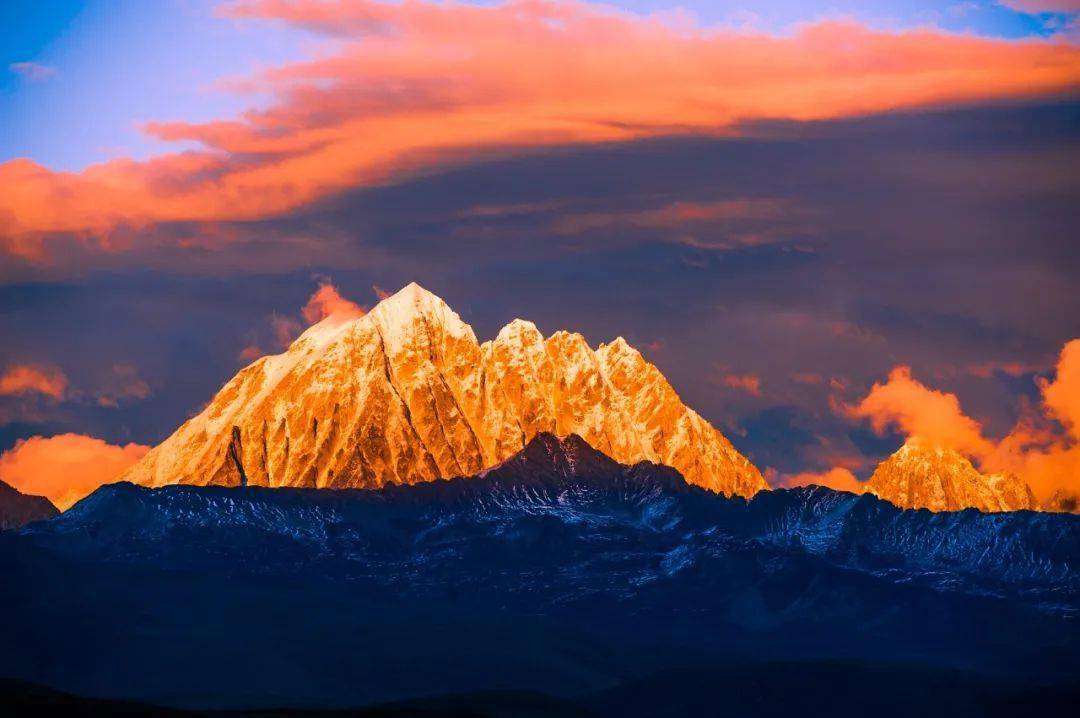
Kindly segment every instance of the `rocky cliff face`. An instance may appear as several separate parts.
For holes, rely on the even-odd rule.
[[[1007,474],[982,474],[959,452],[912,437],[894,454],[878,466],[867,484],[866,491],[903,508],[925,508],[935,511],[956,511],[968,508],[976,508],[985,512],[1009,511],[1036,508],[1035,498],[1027,484],[1018,478]]]
[[[50,519],[60,514],[59,510],[45,497],[24,494],[13,487],[0,480],[0,530],[18,528],[35,521]]]
[[[176,483],[348,488],[369,488],[477,473],[517,453],[538,433],[577,434],[598,450],[625,464],[645,460],[673,466],[692,483],[717,492],[750,496],[767,486],[759,471],[718,431],[683,403],[659,371],[621,338],[592,350],[581,335],[560,331],[545,339],[533,324],[518,319],[503,328],[492,342],[478,343],[473,332],[442,300],[413,283],[360,318],[342,322],[330,317],[308,329],[284,354],[260,358],[229,381],[205,408],[121,477],[149,487]]]

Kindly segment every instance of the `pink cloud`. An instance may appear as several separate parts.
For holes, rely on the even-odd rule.
[[[309,325],[328,319],[339,323],[362,316],[366,313],[366,309],[356,303],[342,297],[335,286],[328,282],[323,282],[311,297],[301,311],[302,315]]]
[[[54,68],[33,62],[17,62],[9,65],[9,69],[13,72],[32,81],[40,81],[48,79],[56,75],[56,70]]]
[[[756,397],[761,397],[761,379],[757,375],[748,373],[741,374],[731,373],[724,373],[719,378],[720,383],[727,387],[741,391]]]
[[[0,377],[0,395],[23,395],[35,393],[50,397],[56,400],[63,400],[68,384],[68,379],[60,369],[50,366],[30,364],[10,366]]]
[[[302,324],[295,318],[273,314],[270,318],[270,322],[277,347],[283,349],[287,348],[296,338],[301,332],[303,328]]]
[[[148,398],[151,394],[151,390],[148,384],[139,376],[136,367],[123,361],[113,365],[105,379],[103,386],[97,394],[96,401],[101,407],[117,408],[124,400],[138,400]]]

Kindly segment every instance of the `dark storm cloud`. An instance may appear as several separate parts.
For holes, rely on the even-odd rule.
[[[39,419],[115,440],[157,441],[192,412],[238,367],[237,353],[260,337],[271,314],[296,315],[319,276],[331,276],[344,295],[364,305],[373,303],[372,284],[391,290],[415,279],[444,298],[486,339],[516,315],[531,319],[546,333],[562,328],[583,332],[594,345],[622,334],[658,364],[690,405],[731,433],[757,463],[786,472],[827,468],[831,456],[881,453],[885,444],[831,413],[829,397],[852,401],[897,364],[911,364],[915,376],[957,393],[990,430],[1007,430],[1023,394],[1033,392],[1035,369],[1019,375],[966,370],[1008,361],[1048,369],[1065,340],[1080,334],[1080,255],[1076,236],[1080,201],[1080,102],[1045,105],[988,107],[828,122],[755,124],[729,139],[682,138],[541,151],[335,196],[281,219],[214,225],[231,241],[201,248],[182,276],[170,271],[170,254],[156,254],[156,271],[122,269],[72,284],[40,284],[0,289],[0,336],[12,337],[0,359],[46,361],[62,366],[75,386],[92,386],[115,361],[132,362],[153,392],[118,409],[61,406]],[[761,380],[760,397],[718,381],[724,373],[753,374]],[[198,235],[202,227],[176,225],[173,232]]]

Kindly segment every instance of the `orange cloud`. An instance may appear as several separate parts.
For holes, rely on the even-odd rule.
[[[1068,429],[1074,438],[1080,440],[1080,339],[1074,339],[1066,344],[1060,355],[1056,370],[1055,379],[1051,382],[1042,381],[1041,386],[1045,405],[1048,411]]]
[[[384,289],[378,285],[372,285],[372,289],[378,300],[382,301],[392,296],[392,293]]]
[[[1058,358],[1054,380],[1041,380],[1042,406],[1027,408],[1010,432],[1001,441],[993,442],[984,437],[979,423],[964,414],[956,395],[930,389],[912,378],[909,367],[894,368],[885,384],[875,384],[865,399],[856,406],[837,404],[838,411],[850,417],[868,419],[877,432],[893,426],[908,436],[917,436],[955,449],[975,459],[984,472],[1010,472],[1026,481],[1041,503],[1056,497],[1080,498],[1080,338],[1065,344]]]
[[[756,375],[748,373],[744,374],[739,374],[727,373],[720,376],[720,382],[725,386],[745,392],[756,397],[761,397],[761,379]]]
[[[672,22],[581,2],[518,0],[483,6],[453,2],[297,1],[268,0],[231,3],[220,11],[226,16],[285,22],[327,35],[326,46],[309,61],[284,65],[228,84],[233,91],[258,91],[276,98],[269,108],[246,112],[238,119],[199,123],[157,122],[145,128],[158,139],[201,143],[202,150],[163,155],[146,161],[113,160],[76,172],[55,172],[23,158],[0,165],[1,250],[41,263],[49,261],[47,238],[62,232],[107,252],[124,250],[123,232],[165,222],[251,219],[272,216],[345,188],[386,182],[419,170],[475,158],[483,153],[559,144],[613,141],[687,133],[731,133],[743,121],[765,118],[824,119],[915,107],[1060,93],[1080,85],[1080,48],[1062,41],[990,39],[926,29],[887,32],[851,21],[810,23],[782,36]]]
[[[840,412],[852,418],[868,419],[876,432],[881,433],[895,427],[908,436],[915,436],[934,443],[955,448],[968,455],[986,455],[993,446],[982,435],[979,423],[964,414],[956,395],[930,389],[913,378],[909,367],[899,366],[892,370],[886,383],[874,385],[868,395],[857,406],[839,405]]]
[[[23,395],[31,393],[37,393],[58,400],[63,399],[68,385],[68,380],[62,371],[54,367],[39,365],[27,364],[25,365],[15,365],[7,369],[0,377],[0,395]]]
[[[342,297],[334,285],[328,282],[320,283],[319,288],[315,291],[301,311],[305,320],[311,325],[330,317],[334,322],[339,323],[365,315],[366,308]]]
[[[265,353],[258,345],[249,345],[242,349],[238,356],[241,361],[250,362],[263,356]]]
[[[865,484],[859,480],[850,470],[842,467],[836,467],[821,473],[806,472],[778,478],[777,485],[783,487],[792,487],[814,485],[824,486],[837,490],[861,494],[864,489]]]
[[[111,445],[100,439],[78,434],[68,433],[50,437],[36,436],[18,441],[14,447],[0,455],[0,479],[24,493],[47,496],[60,510],[65,510],[100,486],[116,480],[119,475],[148,451],[149,447],[132,443],[123,446]]]
[[[282,349],[287,348],[301,332],[303,328],[299,321],[291,317],[273,314],[270,319],[271,326],[274,334],[275,341],[278,347]]]
[[[1024,478],[1038,497],[1044,501],[1056,495],[1080,499],[1080,339],[1073,339],[1065,345],[1060,355],[1053,380],[1040,382],[1043,402],[1041,415],[1029,411],[1015,427],[984,461],[984,467],[993,471],[1009,471]],[[1064,428],[1064,433],[1057,431],[1047,420],[1057,420]]]

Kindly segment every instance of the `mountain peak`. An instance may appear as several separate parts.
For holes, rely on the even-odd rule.
[[[515,461],[541,466],[564,476],[577,475],[588,475],[610,471],[619,466],[617,462],[593,447],[579,435],[572,433],[561,437],[548,432],[540,432],[530,440],[522,450],[508,461]]]
[[[442,299],[415,282],[411,282],[401,289],[378,303],[372,312],[380,311],[387,316],[409,317],[421,314],[447,306]]]
[[[599,451],[626,465],[644,461],[671,466],[689,482],[720,493],[750,496],[767,486],[759,471],[705,420],[686,406],[658,370],[622,340],[594,351],[580,334],[558,331],[545,339],[534,324],[520,318],[507,324],[494,341],[479,345],[471,328],[440,298],[413,282],[353,321],[304,334],[286,354],[269,357],[242,370],[220,390],[202,413],[188,421],[121,478],[153,487],[172,483],[333,488],[370,488],[476,474],[528,448],[527,456],[539,461],[547,448],[562,459],[545,459],[551,466],[600,465]]]
[[[1034,498],[1028,486],[1017,477],[1007,474],[985,475],[978,471],[969,459],[956,450],[920,437],[910,437],[901,448],[877,467],[866,486],[867,491],[902,508],[924,508],[936,511],[956,511],[968,508],[975,508],[985,512],[1009,511],[1034,508]]]
[[[544,338],[542,334],[533,322],[519,318],[515,318],[500,329],[494,341],[497,343],[505,343],[511,340],[515,340],[520,344],[523,337],[528,337],[533,341],[543,342]]]
[[[394,294],[378,303],[367,316],[377,325],[386,344],[396,347],[407,340],[417,330],[429,333],[435,331],[457,337],[476,339],[471,330],[461,319],[442,299],[413,281]]]

